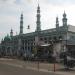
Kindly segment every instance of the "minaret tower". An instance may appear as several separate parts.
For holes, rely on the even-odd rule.
[[[67,20],[65,10],[64,12],[62,22],[63,22],[63,26],[66,27],[67,25]]]
[[[56,18],[56,29],[60,28],[59,27],[59,21],[57,16]]]
[[[10,33],[10,37],[14,36],[13,35],[13,30],[11,29]]]
[[[40,16],[40,7],[38,2],[37,13],[37,17],[36,26],[37,24],[36,30],[37,32],[41,31],[41,27]]]
[[[23,34],[23,14],[21,14],[20,21],[20,34]]]

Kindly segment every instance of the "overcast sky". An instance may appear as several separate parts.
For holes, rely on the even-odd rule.
[[[13,30],[15,36],[16,33],[19,34],[20,18],[21,13],[23,12],[24,16],[24,33],[27,33],[35,31],[36,27],[36,16],[37,4],[37,0],[0,0],[0,41],[5,36],[10,33],[11,27]],[[55,20],[57,16],[59,17],[60,25],[61,27],[62,23],[62,14],[64,13],[64,9],[67,15],[68,20],[68,24],[75,26],[75,0],[39,0],[39,2],[41,10],[41,27],[44,31],[44,29],[54,28],[55,26]],[[30,25],[30,30],[27,29],[27,26]]]

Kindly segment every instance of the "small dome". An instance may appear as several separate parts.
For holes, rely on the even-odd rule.
[[[66,14],[64,10],[63,18],[64,17],[66,17]]]

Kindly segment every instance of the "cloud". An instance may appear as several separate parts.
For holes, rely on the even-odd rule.
[[[39,3],[46,3],[56,5],[60,5],[63,4],[61,5],[66,4],[72,4],[70,3],[75,4],[75,0],[39,0]],[[16,4],[23,3],[34,3],[35,1],[35,4],[38,3],[38,0],[0,0],[0,3],[3,3],[1,2],[6,3],[18,3]]]
[[[46,3],[47,3],[55,5],[60,5],[63,4],[61,5],[66,4],[75,4],[75,0],[41,0],[44,1]]]
[[[5,3],[3,4],[7,3],[10,4],[15,3],[16,0],[0,0],[0,3]]]
[[[19,29],[20,23],[19,25],[20,21],[20,15],[23,10],[24,18],[24,33],[31,32],[31,31],[35,31],[36,27],[36,18],[37,10],[36,12],[37,8],[36,10],[37,6],[37,1],[35,0],[0,0],[0,31],[1,35],[0,36],[2,35],[2,37],[0,37],[0,39],[6,35],[8,34],[6,33],[10,33],[11,26],[14,32],[15,35],[17,31],[19,34]],[[74,17],[75,9],[74,11],[75,5],[73,5],[75,2],[74,0],[39,0],[40,5],[41,9],[40,7],[41,11],[41,25],[42,29],[46,29],[55,27],[55,21],[57,14],[59,17],[59,21],[61,26],[62,24],[62,15],[64,10],[66,10],[66,12],[68,16],[67,16],[69,20],[68,24],[69,23],[74,24],[75,16]],[[27,27],[29,24],[31,29],[29,30],[27,30]]]

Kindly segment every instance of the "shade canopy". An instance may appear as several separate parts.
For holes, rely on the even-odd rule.
[[[44,47],[52,45],[50,44],[42,44],[44,45],[39,45],[43,47]]]

